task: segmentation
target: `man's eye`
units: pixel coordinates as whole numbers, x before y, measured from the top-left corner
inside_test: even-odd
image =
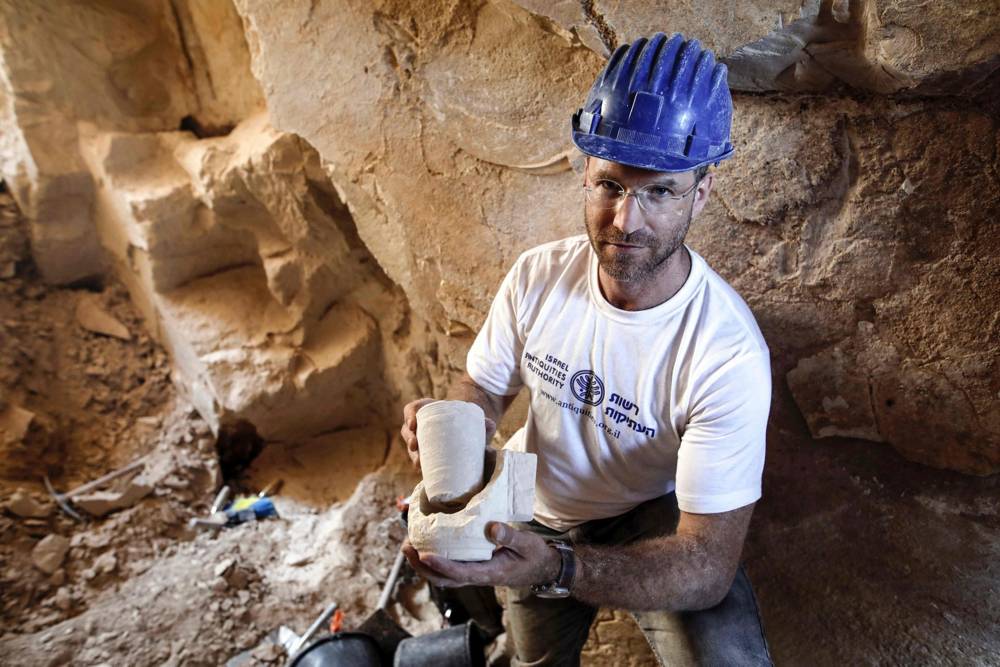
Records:
[[[664,186],[651,186],[645,189],[646,194],[654,198],[668,198],[673,196],[673,192],[668,188]]]
[[[595,183],[597,188],[605,191],[610,194],[618,194],[622,192],[622,189],[620,185],[612,181],[604,180],[600,180]]]

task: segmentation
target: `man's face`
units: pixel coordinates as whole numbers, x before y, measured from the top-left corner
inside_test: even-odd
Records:
[[[682,198],[667,201],[665,207],[657,212],[642,211],[635,196],[627,196],[616,208],[602,209],[591,200],[586,204],[585,219],[589,239],[605,274],[616,281],[640,283],[655,278],[668,259],[681,247],[693,216],[701,210],[711,185],[711,175],[707,175],[699,186]],[[631,194],[652,186],[647,192],[680,194],[690,191],[696,180],[694,172],[670,173],[651,171],[591,157],[587,160],[586,183],[589,188],[607,188],[619,185]]]

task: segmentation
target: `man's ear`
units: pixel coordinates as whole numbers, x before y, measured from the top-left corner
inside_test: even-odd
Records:
[[[696,190],[692,208],[692,219],[698,216],[706,205],[714,183],[714,172],[708,171],[700,182]]]

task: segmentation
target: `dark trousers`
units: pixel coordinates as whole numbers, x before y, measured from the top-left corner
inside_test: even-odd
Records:
[[[661,664],[752,667],[772,665],[755,596],[742,566],[738,570],[730,591],[720,604],[710,609],[690,612],[645,611],[632,613]],[[538,598],[526,589],[507,589],[507,624],[516,652],[512,665],[576,665],[598,609],[571,598],[554,600]],[[517,526],[551,538],[561,538],[576,543],[622,545],[646,538],[675,533],[679,514],[675,494],[669,494],[642,504],[622,516],[587,522],[561,534],[535,522]]]

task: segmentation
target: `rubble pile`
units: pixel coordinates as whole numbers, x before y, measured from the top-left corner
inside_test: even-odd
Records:
[[[40,281],[23,242],[24,224],[8,194],[0,195],[0,248],[18,250],[4,256],[17,269],[0,282],[0,386],[4,465],[0,470],[0,586],[5,592],[0,613],[0,655],[19,664],[116,664],[127,654],[129,664],[221,664],[241,651],[255,647],[281,623],[302,631],[320,607],[334,599],[345,612],[348,625],[360,623],[372,609],[405,531],[399,524],[395,500],[415,483],[401,450],[392,459],[388,433],[375,427],[330,433],[293,449],[294,456],[276,456],[280,448],[252,464],[241,483],[255,492],[277,476],[286,477],[288,493],[274,498],[280,518],[212,532],[192,528],[189,519],[205,515],[222,482],[216,436],[194,407],[176,396],[163,350],[149,338],[120,283],[74,288],[50,287]],[[411,580],[401,584],[392,613],[414,633],[437,629],[441,621],[422,586]],[[137,459],[136,469],[96,490],[72,496],[70,505],[84,520],[69,517],[42,484],[42,476],[49,476],[57,493],[64,493]],[[328,453],[341,447],[358,455],[350,468],[341,466],[337,484],[318,486],[309,466],[333,462]],[[250,664],[279,664],[265,659]]]

